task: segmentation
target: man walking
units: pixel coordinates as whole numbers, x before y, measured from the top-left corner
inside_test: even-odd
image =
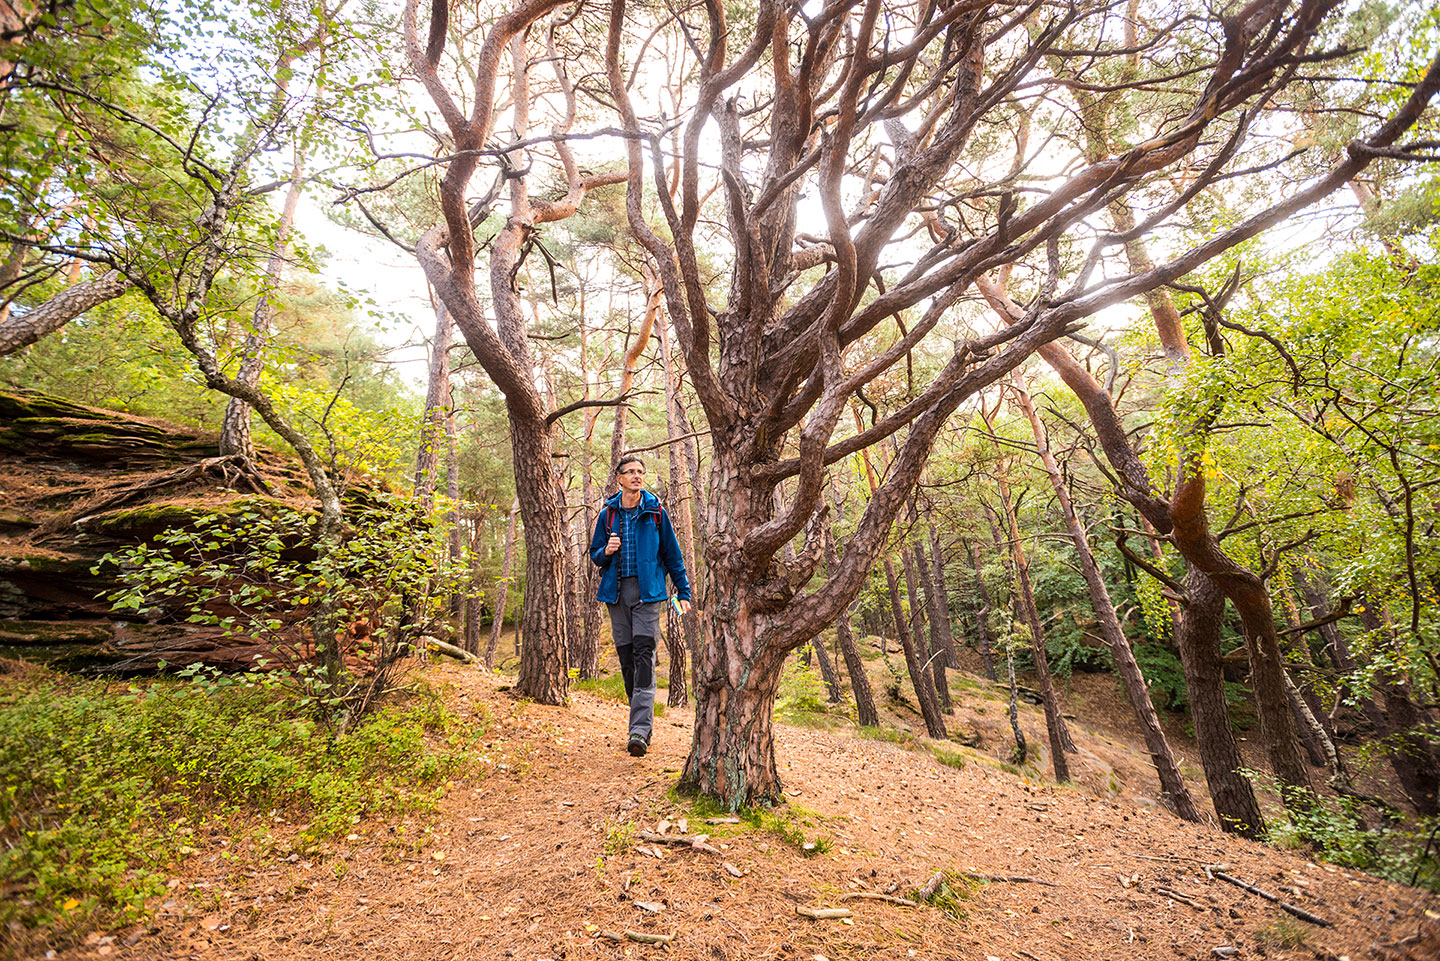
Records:
[[[655,656],[660,610],[668,598],[665,579],[668,572],[681,610],[690,611],[690,589],[684,561],[669,517],[654,494],[644,489],[645,465],[637,455],[624,455],[615,468],[620,490],[605,502],[590,543],[590,558],[602,570],[597,598],[608,606],[613,636],[630,705],[628,753],[638,758],[645,755],[652,737],[655,693]]]

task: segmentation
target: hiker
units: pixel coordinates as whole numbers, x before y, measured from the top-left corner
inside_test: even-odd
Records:
[[[640,457],[628,453],[619,460],[615,471],[620,490],[605,501],[590,544],[591,560],[602,569],[597,599],[607,604],[616,648],[630,705],[628,751],[633,757],[645,756],[652,736],[655,693],[655,657],[660,611],[669,597],[666,588],[666,573],[674,585],[677,605],[684,614],[690,611],[690,588],[680,548],[669,517],[656,496],[644,488],[645,466]]]

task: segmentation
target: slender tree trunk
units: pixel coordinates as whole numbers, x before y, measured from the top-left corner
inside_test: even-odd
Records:
[[[837,641],[845,664],[857,710],[857,721],[861,726],[876,727],[879,723],[878,712],[864,662],[859,653],[851,627],[850,612],[847,608],[836,621]],[[836,546],[837,537],[832,526],[825,545],[825,562],[827,572],[833,575],[839,568],[839,558]],[[843,509],[833,482],[829,489],[837,524],[843,523]]]
[[[1016,371],[1013,380],[1017,402],[1031,424],[1041,461],[1053,487],[1085,580],[1102,635],[1110,649],[1123,685],[1142,731],[1159,779],[1162,794],[1180,817],[1190,821],[1201,821],[1201,816],[1185,784],[1177,763],[1163,732],[1146,684],[1117,616],[1106,585],[1090,546],[1088,535],[1076,512],[1058,465],[1048,442],[1048,435],[1020,375]]]
[[[960,669],[952,628],[950,600],[945,578],[944,561],[933,522],[929,529],[931,568],[931,577],[926,580],[927,596],[932,598],[930,603],[932,628],[939,627],[937,646],[944,651],[946,666],[956,670]]]
[[[468,588],[464,593],[465,601],[464,630],[462,647],[469,653],[479,655],[480,649],[482,597],[480,587],[482,534],[484,527],[480,513],[477,509],[472,515],[472,528],[469,547],[469,581]]]
[[[1056,779],[1062,782],[1069,781],[1068,763],[1064,752],[1075,750],[1062,714],[1051,677],[1045,649],[1045,639],[1034,596],[1033,585],[1029,574],[1028,559],[1024,550],[1017,518],[1007,481],[1002,477],[997,477],[997,486],[1008,527],[1011,553],[1014,562],[1020,609],[1029,628],[1039,688],[1046,716],[1048,733]]]
[[[940,611],[941,603],[936,595],[936,589],[930,573],[930,566],[920,542],[916,539],[909,547],[914,560],[906,562],[906,575],[913,606],[919,603],[918,592],[923,590],[929,626],[929,652],[927,657],[936,691],[938,704],[944,714],[954,714],[951,701],[945,669],[949,656],[939,624],[943,619],[948,629],[948,616]],[[918,624],[915,632],[918,644],[920,634]]]
[[[1018,720],[1018,694],[1016,681],[1012,646],[1008,642],[1005,646],[1005,654],[1008,682],[1008,716],[1016,744],[1011,759],[1017,765],[1024,764],[1028,756],[1028,744]]]
[[[517,521],[520,515],[519,501],[517,497],[510,511],[504,550],[501,575],[496,590],[496,604],[491,633],[485,655],[485,662],[487,669],[494,670],[498,643],[503,627],[506,612],[507,596],[513,565]],[[517,618],[517,650],[518,648],[518,616]]]
[[[251,326],[242,351],[242,361],[235,380],[251,388],[257,387],[264,362],[264,352],[268,346],[271,334],[270,327],[274,312],[274,299],[290,249],[289,241],[299,201],[304,188],[303,168],[305,158],[303,152],[297,149],[292,166],[290,182],[276,236],[267,266],[263,289],[252,314]],[[222,421],[219,449],[222,455],[241,455],[249,460],[254,456],[249,405],[233,395],[228,401]]]
[[[450,350],[454,325],[443,303],[437,301],[435,305],[436,324],[431,346],[428,370],[427,389],[415,469],[414,491],[427,511],[433,506],[435,489],[438,478],[440,448],[450,432],[447,426],[451,402]]]
[[[973,568],[976,591],[981,604],[975,614],[977,639],[982,665],[987,678],[992,681],[997,680],[992,652],[993,646],[990,634],[988,619],[993,607],[989,592],[984,580],[978,543],[972,543],[968,546]]]
[[[897,578],[892,560],[887,555],[884,564],[892,609],[894,627],[904,654],[909,675],[915,690],[921,714],[929,736],[940,740],[947,736],[932,678],[921,660],[901,603]]]
[[[693,497],[692,487],[696,481],[684,462],[683,443],[684,430],[678,401],[679,384],[670,348],[668,319],[662,314],[657,325],[664,378],[667,433],[667,451],[671,492],[669,509],[673,515],[694,596],[699,597],[701,592],[699,573],[703,565],[695,553]],[[684,639],[691,657],[692,668],[698,671],[700,638],[699,613],[693,605],[691,611],[681,618]]]
[[[1192,723],[1213,803],[1223,831],[1259,839],[1265,836],[1264,821],[1250,781],[1240,773],[1245,767],[1231,725],[1224,689],[1224,671],[1220,645],[1225,599],[1213,582],[1201,572],[1189,566],[1184,583],[1188,599],[1177,642],[1185,678]]]
[[[811,639],[810,648],[818,665],[827,690],[827,702],[832,703],[840,703],[843,699],[843,694],[833,661],[824,645],[822,635],[817,634]]]
[[[945,668],[956,654],[949,642],[950,626],[950,614],[945,601],[936,589],[935,578],[919,541],[915,539],[910,548],[914,554],[914,567],[924,593],[924,603],[930,624],[930,671],[935,677],[935,692],[940,701],[940,710],[952,716],[956,708],[950,705],[950,683],[945,678]]]
[[[681,618],[674,615],[673,609],[666,612],[666,623],[664,639],[669,659],[669,684],[666,704],[671,707],[688,706],[686,652],[682,637]]]
[[[445,519],[448,529],[448,545],[449,559],[453,569],[458,569],[463,557],[463,545],[461,529],[459,461],[454,406],[450,404],[446,419],[447,461],[447,496],[451,504]],[[450,595],[449,608],[458,631],[463,602],[463,595],[457,590]]]

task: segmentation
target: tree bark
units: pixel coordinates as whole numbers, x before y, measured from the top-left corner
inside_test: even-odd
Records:
[[[857,721],[861,726],[876,727],[879,723],[878,712],[864,662],[859,653],[851,626],[851,616],[848,607],[836,620],[837,639],[846,668],[857,709]],[[838,570],[839,558],[836,546],[837,537],[832,527],[825,541],[825,562],[827,572],[832,573]],[[829,489],[837,524],[843,523],[842,507],[836,490],[832,482]]]
[[[1225,597],[1208,577],[1188,564],[1185,585],[1188,600],[1177,641],[1185,678],[1191,716],[1201,760],[1220,825],[1227,832],[1258,839],[1265,837],[1264,821],[1250,781],[1240,773],[1245,767],[1234,735],[1225,698],[1223,661],[1220,646]]]
[[[667,706],[674,707],[688,706],[686,649],[682,635],[681,618],[675,615],[673,610],[667,610],[665,617],[666,622],[664,638],[669,660]]]
[[[479,511],[472,513],[472,529],[469,546],[470,554],[469,577],[468,589],[464,592],[465,600],[463,647],[468,653],[480,655],[482,596],[480,587],[482,535],[484,528]],[[490,655],[493,661],[493,650]]]
[[[93,279],[72,285],[57,293],[44,303],[18,313],[13,312],[0,323],[0,356],[5,356],[32,344],[54,332],[92,308],[120,296],[132,288],[132,283],[112,270]]]
[[[949,593],[946,583],[943,558],[935,526],[932,522],[929,529],[931,568],[931,577],[926,579],[927,596],[932,598],[930,604],[932,628],[938,626],[939,632],[936,646],[945,652],[946,666],[959,671],[960,666],[954,640],[952,625]]]
[[[659,318],[658,328],[664,380],[667,434],[667,452],[671,492],[669,509],[677,531],[694,597],[701,594],[700,573],[703,565],[695,554],[693,489],[696,480],[685,462],[682,438],[687,432],[684,428],[679,403],[680,385],[670,348],[668,319],[662,314]],[[699,611],[692,605],[691,611],[681,617],[684,639],[690,654],[692,669],[698,670],[700,640]]]
[[[1181,818],[1198,822],[1201,816],[1192,799],[1164,733],[1144,679],[1118,618],[1103,577],[1090,546],[1088,535],[1077,514],[1060,470],[1049,445],[1048,434],[1018,371],[1012,379],[1018,406],[1029,420],[1042,464],[1056,494],[1063,518],[1075,549],[1102,635],[1110,649],[1123,685],[1143,734],[1158,776],[1162,795]]]

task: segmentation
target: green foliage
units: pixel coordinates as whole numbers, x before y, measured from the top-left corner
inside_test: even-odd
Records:
[[[1182,710],[1188,703],[1188,695],[1182,665],[1177,655],[1159,643],[1141,643],[1133,646],[1134,656],[1148,687],[1152,701],[1159,707],[1174,711]]]
[[[923,901],[939,909],[957,921],[965,920],[966,914],[963,905],[981,886],[980,882],[953,870],[945,870],[939,885],[929,898],[920,899],[918,889],[907,894],[909,898]]]
[[[300,706],[313,708],[338,723],[372,696],[375,678],[356,683],[337,670],[340,654],[363,659],[377,667],[377,677],[442,615],[444,599],[466,572],[448,568],[442,526],[432,523],[410,500],[379,490],[351,500],[346,531],[337,544],[314,546],[315,514],[264,501],[239,501],[229,509],[202,514],[189,523],[170,527],[147,542],[103,557],[99,568],[116,567],[123,588],[107,596],[117,612],[176,618],[267,644],[296,686]],[[327,671],[314,667],[316,659],[332,665]]]
[[[908,749],[914,749],[918,744],[917,739],[913,733],[907,730],[878,726],[862,726],[857,729],[857,735],[863,738],[897,744]]]
[[[962,771],[967,765],[967,759],[965,754],[959,751],[946,748],[937,744],[931,746],[931,752],[941,764]]]
[[[17,892],[0,904],[0,922],[52,929],[88,916],[102,923],[145,917],[147,898],[163,892],[165,872],[204,845],[208,834],[232,835],[253,818],[275,812],[303,822],[298,841],[306,847],[343,835],[368,814],[432,811],[447,779],[467,768],[470,744],[488,726],[454,716],[435,693],[424,690],[407,704],[386,705],[368,723],[340,737],[299,709],[278,675],[251,675],[221,684],[207,674],[194,681],[163,681],[120,689],[104,682],[0,680],[0,862],[0,881]]]
[[[811,857],[828,852],[832,847],[832,841],[823,835],[807,837],[806,828],[817,826],[821,819],[820,815],[792,802],[782,806],[772,807],[747,806],[733,812],[715,799],[701,795],[681,795],[673,788],[669,795],[672,802],[686,806],[691,820],[698,821],[720,817],[739,817],[740,824],[707,826],[715,835],[729,835],[751,830],[758,830],[773,834],[794,847],[805,857]]]
[[[826,691],[817,666],[813,663],[803,663],[800,657],[793,655],[787,659],[782,672],[774,714],[778,719],[791,723],[802,723],[809,717],[828,713],[831,707],[826,700]]]
[[[1361,815],[1361,804],[1352,798],[1324,798],[1311,796],[1308,804],[1288,803],[1270,824],[1271,840],[1283,846],[1296,847],[1308,846],[1317,860],[1364,871],[1398,883],[1440,891],[1440,851],[1434,841],[1440,833],[1440,817],[1417,818],[1405,823],[1387,822],[1375,827],[1368,827]],[[1252,772],[1245,772],[1258,785],[1275,790],[1273,779]]]

